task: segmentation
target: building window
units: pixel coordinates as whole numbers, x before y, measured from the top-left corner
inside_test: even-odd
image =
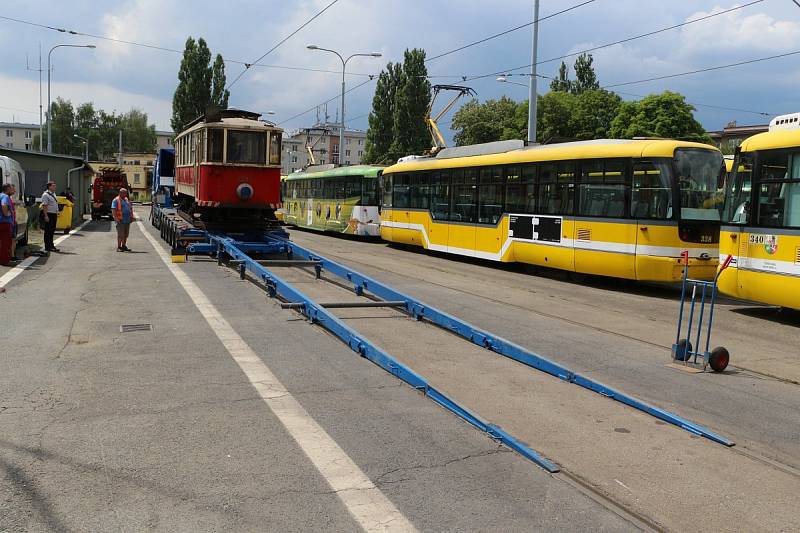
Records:
[[[6,137],[9,137],[7,138],[13,137],[13,130],[9,129],[7,129],[6,132]]]
[[[32,139],[32,131],[28,130],[26,131],[25,132],[25,138],[28,139]]]
[[[32,148],[32,144],[30,143],[26,143],[25,145],[25,149],[27,150],[31,150]]]
[[[292,156],[291,161],[293,163],[297,163],[298,161],[297,156]]]
[[[363,152],[364,151],[360,150],[359,149],[357,153],[358,157],[362,157],[363,156]]]
[[[12,142],[8,142],[7,144],[6,142],[6,148],[13,148],[13,144]]]
[[[345,152],[345,156],[349,156],[348,157],[351,155],[351,151],[348,149],[346,149]]]
[[[134,184],[139,184],[140,182],[140,173],[134,173]]]
[[[325,158],[321,159],[319,164],[322,165],[326,164],[326,160],[324,159]]]
[[[348,160],[346,160],[345,163],[346,165],[350,165],[352,163]]]
[[[363,144],[363,139],[359,139],[358,142],[358,146],[362,146]]]
[[[345,139],[345,143],[348,147],[350,144],[351,139],[347,138],[349,139]]]

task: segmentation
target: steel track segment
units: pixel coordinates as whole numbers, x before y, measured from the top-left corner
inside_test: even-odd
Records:
[[[485,421],[444,394],[430,385],[427,380],[366,339],[336,316],[248,255],[238,241],[226,236],[209,234],[208,240],[218,254],[223,252],[266,286],[271,297],[279,297],[289,302],[302,303],[300,310],[312,323],[316,323],[328,330],[344,342],[354,351],[421,392],[436,403],[458,416],[474,427],[488,435],[492,439],[515,451],[550,473],[560,472],[560,467],[529,447],[519,441],[500,427]],[[269,237],[273,245],[278,245],[283,253],[291,251],[286,240]]]
[[[526,365],[620,402],[654,417],[683,429],[695,435],[704,437],[712,441],[729,447],[736,445],[733,441],[679,415],[652,405],[640,399],[578,373],[545,357],[530,351],[512,342],[483,330],[469,323],[398,291],[376,280],[313,252],[289,240],[284,240],[291,253],[307,260],[319,261],[324,270],[348,281],[357,295],[367,291],[385,300],[403,300],[407,302],[406,311],[415,318],[424,319],[456,334],[480,346]]]

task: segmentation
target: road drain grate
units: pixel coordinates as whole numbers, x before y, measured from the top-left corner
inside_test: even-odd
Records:
[[[149,322],[145,324],[124,324],[120,326],[120,333],[125,333],[139,331],[152,331],[152,326]]]

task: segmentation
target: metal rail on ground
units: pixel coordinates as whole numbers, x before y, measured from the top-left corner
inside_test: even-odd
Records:
[[[220,264],[226,255],[230,263],[237,264],[242,279],[248,271],[265,286],[271,297],[279,297],[286,302],[285,307],[299,310],[311,321],[323,326],[347,344],[351,349],[407,383],[488,435],[524,456],[549,472],[559,472],[559,467],[497,426],[483,420],[436,389],[424,378],[391,356],[333,314],[330,309],[357,306],[375,306],[401,308],[416,320],[426,320],[486,349],[618,401],[694,434],[727,446],[733,446],[734,442],[698,424],[573,371],[555,362],[396,290],[387,285],[289,241],[287,234],[281,230],[256,235],[234,234],[215,234],[195,229],[169,212],[154,212],[153,222],[167,241],[180,253],[209,253],[216,256]],[[314,301],[268,268],[270,266],[312,266],[319,278],[323,270],[349,283],[354,293],[360,296],[367,292],[378,298],[378,302],[350,303],[335,302],[323,303]],[[287,254],[287,260],[262,260],[249,257],[253,252],[268,254]]]

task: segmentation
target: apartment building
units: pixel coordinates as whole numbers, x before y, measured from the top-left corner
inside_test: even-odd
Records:
[[[14,122],[10,123],[4,122],[0,122],[0,146],[4,148],[27,150],[37,150],[38,146],[34,147],[34,136],[38,135],[39,131],[39,124],[20,123]]]
[[[284,132],[282,142],[282,155],[281,162],[282,174],[287,174],[301,170],[311,163],[308,151],[309,147],[317,164],[339,164],[340,158],[339,135],[340,124],[327,122],[290,132]],[[366,132],[358,130],[346,130],[344,134],[344,145],[341,151],[341,157],[342,165],[360,165],[364,155]]]

